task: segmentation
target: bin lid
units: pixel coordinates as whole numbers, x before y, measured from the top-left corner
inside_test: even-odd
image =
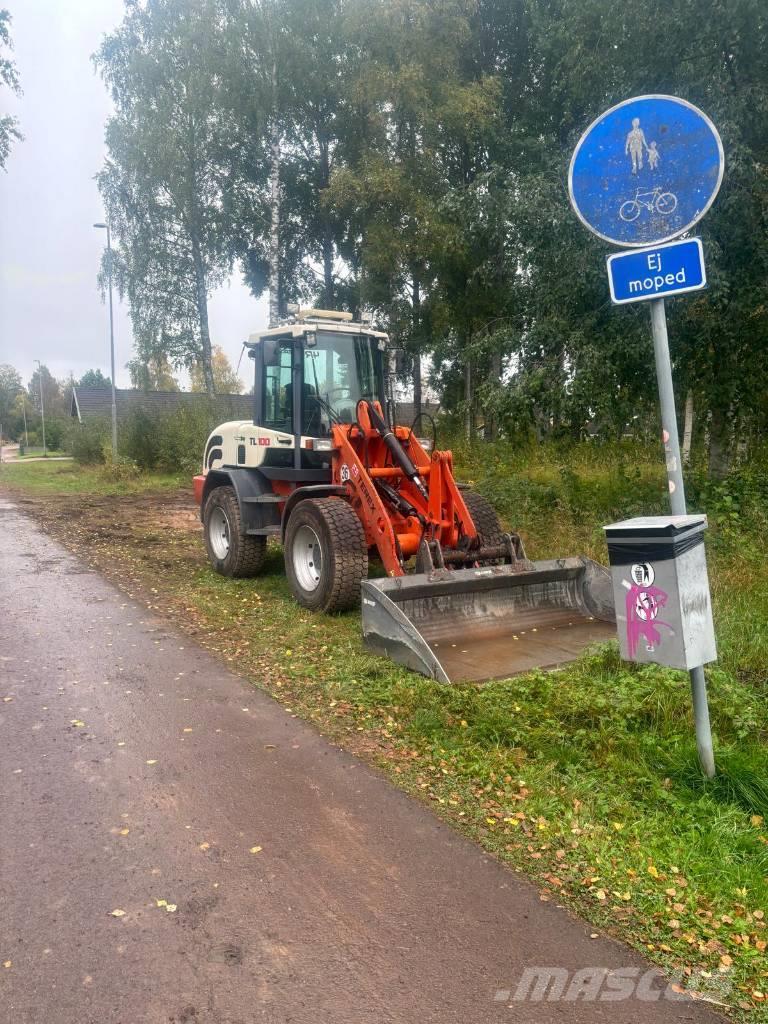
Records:
[[[682,537],[687,537],[705,530],[708,524],[706,515],[695,514],[693,515],[636,517],[603,527],[609,541],[621,543],[623,539],[631,543],[636,543],[644,537],[663,542],[665,540],[672,542]]]

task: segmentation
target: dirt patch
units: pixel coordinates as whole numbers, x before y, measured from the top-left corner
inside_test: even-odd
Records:
[[[181,489],[176,494],[150,493],[108,496],[72,495],[48,495],[42,496],[14,495],[14,502],[31,513],[51,529],[66,526],[68,535],[72,531],[75,540],[90,532],[120,538],[134,536],[147,540],[147,534],[153,531],[163,532],[169,530],[193,534],[200,534],[202,529],[197,507],[189,494]]]
[[[124,587],[147,595],[149,601],[156,592],[151,578],[160,569],[165,577],[187,578],[205,564],[201,525],[197,508],[189,492],[180,488],[179,491],[108,496],[69,494],[36,496],[11,491],[14,502],[40,522],[44,528],[68,547]]]

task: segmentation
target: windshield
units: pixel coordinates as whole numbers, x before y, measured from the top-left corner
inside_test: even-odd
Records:
[[[317,331],[316,345],[304,349],[304,391],[302,407],[302,434],[310,436],[328,436],[333,423],[351,423],[355,421],[357,404],[360,399],[378,400],[378,369],[380,354],[375,338],[362,335]]]

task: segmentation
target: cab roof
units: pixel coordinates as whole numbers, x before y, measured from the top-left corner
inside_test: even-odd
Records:
[[[302,311],[298,310],[277,327],[251,334],[246,343],[249,347],[257,345],[264,339],[274,337],[300,337],[324,329],[335,332],[369,336],[380,339],[388,340],[388,334],[373,329],[369,323],[353,321],[351,313],[312,309]]]

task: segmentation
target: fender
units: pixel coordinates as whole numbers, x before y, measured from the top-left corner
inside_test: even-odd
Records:
[[[251,502],[244,500],[256,498],[262,495],[272,495],[274,491],[269,480],[257,469],[232,466],[210,471],[206,476],[200,509],[201,520],[207,497],[213,489],[220,486],[232,486],[235,491],[240,509],[241,523],[246,533],[255,530],[280,526],[280,516],[278,504],[273,502],[265,503]]]
[[[349,492],[346,486],[327,484],[301,487],[294,490],[287,499],[283,511],[281,527],[281,538],[284,542],[288,519],[293,509],[301,500],[334,496],[349,498]]]

